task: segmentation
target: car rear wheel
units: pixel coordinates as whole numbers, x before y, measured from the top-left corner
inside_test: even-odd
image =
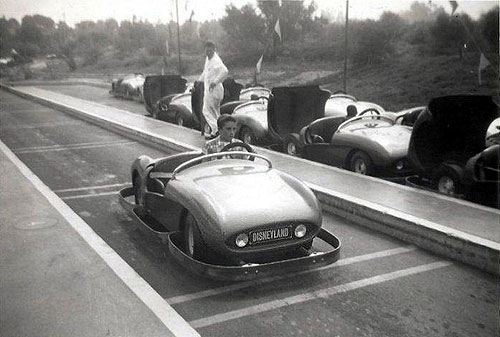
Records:
[[[350,170],[356,173],[364,175],[369,175],[373,174],[374,168],[372,161],[368,155],[363,152],[359,151],[358,151],[351,157],[350,164],[349,166]]]
[[[180,125],[178,126],[183,126],[185,125],[185,121],[183,116],[179,113],[177,113],[175,117],[175,124]]]
[[[296,156],[300,156],[299,136],[296,134],[290,134],[285,138],[284,145],[284,151],[289,155]]]
[[[240,133],[240,138],[242,141],[243,142],[250,145],[254,145],[255,141],[255,136],[252,130],[249,128],[245,126],[246,127],[243,127]]]
[[[184,246],[186,254],[191,257],[195,259],[199,259],[206,258],[205,254],[207,250],[202,238],[199,230],[198,225],[194,217],[190,214],[188,214],[185,219],[184,232]]]
[[[447,195],[453,196],[457,196],[463,194],[464,190],[464,186],[462,182],[463,172],[461,168],[455,165],[442,164],[436,171],[433,176],[433,187],[440,193]]]

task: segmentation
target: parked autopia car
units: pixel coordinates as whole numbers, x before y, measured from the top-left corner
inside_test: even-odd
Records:
[[[154,75],[152,76],[147,76],[144,82],[143,90],[144,100],[144,104],[147,112],[155,118],[158,118],[158,102],[165,97],[171,98],[187,90],[187,80],[178,75]]]
[[[204,89],[203,82],[195,81],[190,91],[183,90],[179,92],[161,96],[157,98],[151,109],[153,117],[161,120],[180,125],[197,129],[201,129],[202,124],[205,125],[202,113]],[[228,78],[223,82],[224,90],[224,97],[221,103],[221,113],[224,113],[223,106],[229,102],[237,101],[241,90],[243,86],[232,78]],[[206,130],[206,133],[211,133]]]
[[[127,99],[134,99],[143,102],[143,85],[146,78],[144,74],[140,73],[135,73],[126,75],[122,78],[112,80],[110,93],[116,97],[121,97]]]
[[[494,121],[500,117],[498,97],[475,95],[456,95],[435,98],[430,101],[426,109],[420,115],[414,125],[409,147],[409,158],[418,171],[418,176],[406,178],[409,185],[430,188],[444,194],[459,197],[497,207],[499,190],[498,175],[498,144],[487,142],[488,130]]]
[[[238,138],[246,143],[264,146],[269,146],[281,149],[283,140],[281,136],[269,132],[269,128],[267,120],[267,99],[259,99],[236,107],[232,115],[237,119],[237,124],[238,130],[237,134]],[[354,96],[348,95],[342,92],[338,92],[330,95],[324,106],[319,109],[324,113],[321,115],[314,114],[317,118],[328,116],[347,116],[347,106],[354,106],[359,113],[369,108],[373,108],[382,113],[386,113],[384,109],[379,105],[370,102],[358,101]],[[287,139],[292,148],[288,149],[285,147],[284,151],[290,153],[294,153],[294,146],[299,144],[298,131]]]
[[[340,117],[345,117],[347,114],[347,107],[351,105],[356,107],[357,112],[359,113],[367,109],[372,108],[382,114],[386,112],[384,108],[377,104],[370,102],[363,101],[359,101],[353,96],[345,93],[341,91],[337,91],[329,97],[325,105],[325,116]]]
[[[292,148],[300,154],[302,158],[350,170],[359,174],[384,177],[402,177],[413,173],[407,157],[408,148],[412,127],[396,124],[392,118],[382,114],[374,108],[369,108],[352,117],[325,117],[314,121],[300,130],[299,145],[287,145],[288,149]]]
[[[120,192],[121,202],[147,229],[161,237],[167,235],[169,250],[184,266],[203,275],[220,279],[239,280],[303,269],[310,269],[337,261],[340,242],[334,235],[322,229],[322,214],[317,198],[305,183],[292,176],[273,168],[269,159],[254,152],[249,145],[237,142],[228,145],[219,153],[204,155],[199,152],[189,152],[177,154],[164,158],[155,159],[142,155],[134,161],[131,168],[132,187],[126,188]],[[313,241],[318,237],[334,248],[327,252],[319,251],[313,247]],[[244,147],[247,151],[231,152],[235,147]],[[130,196],[134,201],[127,201]]]
[[[299,133],[300,128],[309,122],[324,115],[324,108],[326,100],[330,97],[330,92],[322,89],[316,85],[311,86],[279,87],[274,87],[268,97],[260,96],[257,100],[253,100],[240,105],[235,108],[232,115],[237,121],[237,131],[236,136],[245,143],[271,147],[281,151],[288,136]]]

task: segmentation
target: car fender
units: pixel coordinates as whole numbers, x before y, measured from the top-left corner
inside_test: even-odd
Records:
[[[390,156],[389,152],[378,143],[368,140],[370,139],[362,138],[357,136],[345,134],[338,134],[333,137],[331,144],[335,146],[353,148],[346,157],[346,161],[345,164],[348,165],[350,159],[354,152],[358,151],[362,151],[368,154],[376,166],[386,166],[395,159]]]
[[[187,122],[187,126],[191,127],[195,127],[195,126],[200,124],[194,119],[193,113],[187,108],[183,105],[179,104],[170,104],[167,111],[166,111],[168,120],[173,122],[175,121],[175,117],[177,113],[180,113],[185,121]]]
[[[204,194],[200,192],[199,188],[194,184],[187,181],[182,181],[182,177],[179,180],[175,179],[170,181],[166,186],[165,191],[165,197],[175,201],[179,204],[196,219],[199,229],[206,244],[217,250],[217,246],[223,246],[224,244],[223,234],[220,227],[218,224],[221,220],[215,209],[211,204],[211,200]],[[183,221],[187,213],[183,213],[180,220]],[[183,223],[179,225],[182,230]]]
[[[263,138],[267,135],[268,131],[269,130],[265,127],[258,121],[250,116],[246,115],[233,115],[237,122],[237,134],[239,134],[240,130],[245,126],[249,128],[254,132],[255,136],[259,139]]]

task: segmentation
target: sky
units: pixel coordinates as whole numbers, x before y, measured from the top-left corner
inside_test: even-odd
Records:
[[[164,23],[176,18],[175,4],[176,0],[0,0],[0,16],[17,19],[20,23],[23,16],[38,14],[50,17],[56,22],[65,21],[71,26],[85,20],[97,21],[113,18],[119,22],[132,19],[134,14],[138,20],[147,20],[152,23],[160,22]],[[255,8],[257,0],[177,0],[179,7],[179,18],[181,23],[188,18],[194,9],[194,20],[202,22],[208,20],[222,18],[225,14],[225,6],[231,3],[238,7],[251,2]],[[399,12],[409,9],[414,0],[349,0],[349,17],[359,19],[376,19],[385,11]],[[499,3],[498,0],[479,1],[473,0],[467,1],[457,1],[459,5],[457,13],[466,13],[475,19]],[[341,12],[345,13],[345,0],[314,0],[318,7],[318,15],[323,11],[332,18],[336,18]],[[449,1],[432,1],[432,3],[443,7],[451,12]],[[307,5],[312,0],[304,0]],[[418,0],[427,3],[428,1]]]

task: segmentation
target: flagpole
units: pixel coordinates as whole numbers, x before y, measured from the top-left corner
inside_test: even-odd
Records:
[[[344,68],[343,89],[346,94],[347,92],[347,71],[348,51],[348,20],[349,4],[349,0],[346,0],[346,8],[345,29],[345,36],[344,57]]]
[[[178,56],[179,70],[178,68],[179,75],[183,75],[182,74],[181,68],[182,70],[181,63],[181,55],[180,38],[179,17],[178,4],[178,0],[176,0],[176,7],[177,25],[177,31],[178,49]]]

